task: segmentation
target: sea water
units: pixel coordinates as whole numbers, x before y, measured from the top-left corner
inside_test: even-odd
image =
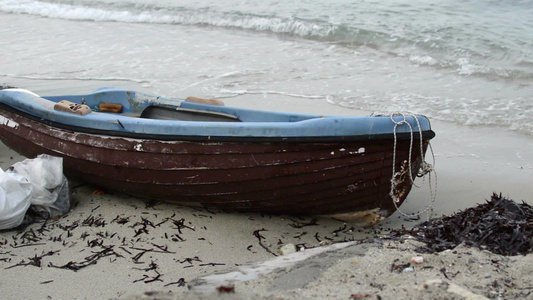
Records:
[[[533,0],[422,1],[414,0],[366,1],[342,0],[322,1],[229,0],[225,1],[121,0],[61,0],[47,1],[25,0],[0,0],[0,77],[52,81],[79,80],[87,81],[130,82],[148,92],[183,97],[193,94],[206,97],[223,98],[255,95],[318,99],[337,105],[368,111],[406,111],[424,114],[431,118],[467,125],[498,126],[527,135],[533,135]]]
[[[401,111],[427,115],[433,122],[437,136],[434,140],[438,176],[438,189],[435,213],[445,214],[482,202],[495,191],[518,200],[533,201],[527,188],[533,175],[533,1],[508,0],[444,1],[394,0],[384,1],[342,0],[320,1],[228,0],[224,1],[126,0],[0,0],[0,84],[26,88],[43,95],[87,93],[102,86],[129,88],[149,93],[182,99],[191,96],[221,99],[229,104],[252,108],[334,114],[339,110],[348,114]],[[429,203],[429,193],[411,193],[401,209],[409,213],[423,210]]]

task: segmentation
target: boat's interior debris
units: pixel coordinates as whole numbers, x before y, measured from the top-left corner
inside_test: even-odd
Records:
[[[99,111],[102,112],[117,113],[121,113],[123,109],[123,107],[121,104],[107,103],[100,103],[99,106]]]
[[[77,114],[82,115],[86,115],[92,112],[91,111],[91,110],[87,105],[75,103],[66,100],[62,100],[54,105],[54,109],[60,111]]]
[[[533,253],[533,208],[525,202],[519,203],[504,197],[500,194],[494,193],[486,203],[465,210],[450,216],[432,219],[416,226],[410,232],[415,238],[426,243],[427,252],[438,252],[454,248],[461,243],[487,250],[500,255],[513,255]]]

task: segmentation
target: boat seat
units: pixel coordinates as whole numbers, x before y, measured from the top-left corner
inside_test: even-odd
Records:
[[[204,122],[242,122],[238,118],[232,115],[216,112],[197,110],[192,109],[176,108],[171,108],[156,106],[150,106],[145,108],[140,116],[142,118],[165,120],[197,121]]]

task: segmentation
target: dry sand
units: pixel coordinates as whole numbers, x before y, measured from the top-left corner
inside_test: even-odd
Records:
[[[237,282],[234,286],[235,299],[395,299],[533,299],[533,289],[530,274],[532,265],[531,257],[526,256],[504,257],[474,248],[459,246],[452,250],[431,254],[422,253],[416,250],[422,244],[413,240],[392,241],[385,239],[375,239],[364,243],[351,245],[343,249],[319,254],[304,261],[269,274],[258,280]],[[424,261],[419,264],[411,262],[412,257],[422,257]],[[199,280],[196,284],[213,287]]]
[[[3,299],[199,299],[219,298],[238,299],[306,299],[313,298],[336,299],[461,299],[462,295],[470,295],[470,299],[478,299],[482,296],[497,299],[533,298],[532,256],[505,257],[462,246],[454,250],[435,254],[421,254],[416,250],[417,242],[411,240],[403,241],[383,239],[389,228],[410,227],[420,221],[407,220],[397,213],[375,228],[366,229],[331,219],[232,213],[157,203],[107,191],[102,194],[94,194],[98,187],[71,182],[73,206],[71,212],[59,220],[32,224],[21,231],[15,230],[0,232],[0,289]],[[438,193],[434,210],[436,215],[449,214],[485,201],[495,191],[518,201],[524,200],[533,205],[531,194],[527,189],[533,176],[533,139],[492,128],[464,128],[443,122],[432,122],[437,135],[433,143],[438,174]],[[227,105],[284,110],[301,110],[329,114],[354,114],[349,110],[313,100],[258,99],[251,97],[242,99],[224,99]],[[429,203],[427,190],[413,192],[401,208],[408,213],[416,212]],[[0,166],[4,169],[23,158],[1,144],[0,149]],[[278,248],[287,244],[293,244],[304,251],[279,257]],[[423,255],[425,262],[405,271],[411,257]],[[235,286],[234,293],[219,293],[216,286]],[[51,94],[42,84],[33,90],[41,94]],[[97,87],[83,87],[83,94]],[[5,83],[32,88],[16,82]],[[361,241],[366,242],[338,243],[344,241]]]
[[[187,283],[198,277],[230,269],[236,266],[274,258],[280,244],[292,243],[304,247],[316,247],[324,240],[334,242],[364,238],[369,232],[331,219],[296,218],[297,217],[231,213],[152,202],[125,195],[108,192],[96,195],[97,187],[72,183],[72,212],[58,220],[32,224],[21,230],[4,231],[0,233],[0,287],[5,299],[104,299],[124,296],[151,290],[182,292],[187,290]],[[1,166],[5,169],[15,162],[24,159],[2,145],[0,149]],[[94,255],[102,257],[94,259]]]

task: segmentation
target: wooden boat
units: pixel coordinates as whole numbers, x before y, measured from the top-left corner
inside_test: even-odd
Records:
[[[393,213],[410,191],[414,177],[418,172],[430,139],[434,137],[428,119],[422,116],[389,116],[343,117],[260,111],[165,98],[134,91],[111,88],[103,88],[89,94],[41,97],[26,90],[8,89],[0,91],[0,137],[7,146],[27,157],[34,157],[43,153],[63,157],[65,173],[67,177],[136,196],[192,205],[221,208],[225,210],[305,215],[326,215],[361,218],[363,223],[374,224]]]

